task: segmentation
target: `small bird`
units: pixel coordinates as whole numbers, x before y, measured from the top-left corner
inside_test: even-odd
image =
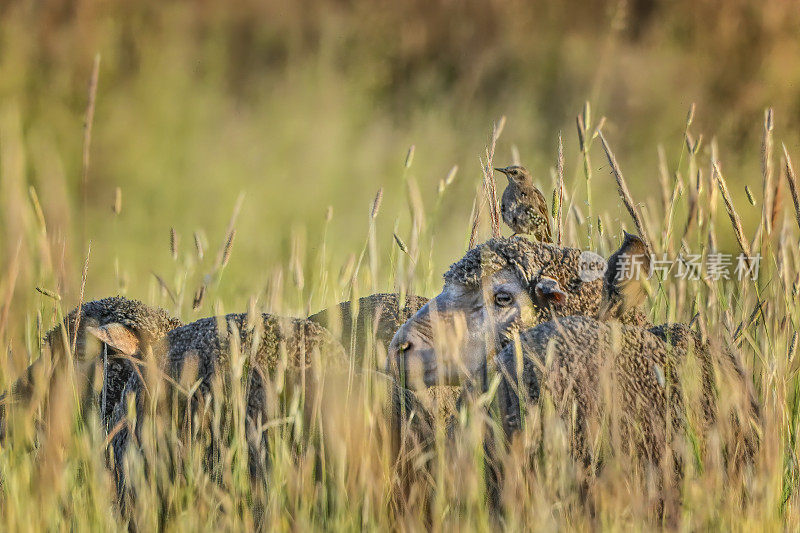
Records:
[[[532,234],[538,240],[542,242],[552,242],[552,237],[546,200],[540,191],[534,184],[530,172],[521,166],[513,165],[503,168],[495,168],[495,170],[504,173],[508,179],[508,185],[504,191],[501,201],[501,212],[503,220],[514,232],[513,236],[519,234]]]
[[[651,259],[647,246],[642,238],[636,235],[623,231],[623,241],[620,248],[610,256],[604,276],[603,292],[598,317],[602,322],[612,317],[620,317],[625,313],[639,306],[647,296],[647,279],[650,274]]]

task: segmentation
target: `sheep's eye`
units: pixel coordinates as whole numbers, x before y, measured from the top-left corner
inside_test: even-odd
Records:
[[[495,294],[494,298],[495,304],[499,307],[505,307],[510,306],[513,302],[513,297],[510,293],[501,291]]]

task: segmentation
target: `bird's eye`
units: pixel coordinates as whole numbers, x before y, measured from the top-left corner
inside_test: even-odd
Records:
[[[495,304],[499,307],[506,307],[510,306],[513,302],[513,296],[507,292],[501,291],[496,293],[494,297]]]

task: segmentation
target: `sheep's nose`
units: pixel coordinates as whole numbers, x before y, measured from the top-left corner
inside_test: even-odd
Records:
[[[386,371],[406,387],[412,389],[423,389],[436,381],[436,361],[432,346],[428,341],[426,333],[426,325],[427,315],[424,311],[420,311],[417,315],[401,326],[395,334],[390,344],[387,356]],[[419,318],[422,312],[422,319]]]

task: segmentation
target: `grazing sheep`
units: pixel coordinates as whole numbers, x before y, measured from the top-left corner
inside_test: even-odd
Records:
[[[599,435],[609,430],[612,453],[635,460],[642,470],[652,474],[661,493],[655,501],[659,513],[666,511],[664,504],[675,503],[686,460],[687,431],[691,429],[692,441],[698,445],[696,451],[704,458],[710,429],[717,419],[718,409],[714,394],[714,371],[709,345],[685,325],[675,324],[647,329],[615,323],[604,323],[589,317],[573,316],[553,319],[520,334],[520,359],[514,345],[508,345],[494,360],[502,377],[497,394],[504,431],[508,441],[521,429],[523,407],[536,405],[543,391],[548,391],[556,412],[565,424],[572,453],[580,466],[590,469],[602,464],[595,455]],[[738,385],[746,403],[734,405],[725,413],[732,429],[723,443],[729,472],[733,474],[752,461],[759,444],[760,410],[746,379],[741,375]],[[724,353],[723,364],[732,355]],[[696,390],[697,394],[687,394],[687,390]]]
[[[504,426],[509,437],[519,428],[519,387],[526,391],[533,402],[538,398],[540,383],[551,391],[564,416],[572,416],[574,406],[577,424],[596,419],[610,405],[616,406],[623,416],[622,432],[625,445],[651,465],[661,463],[665,443],[684,429],[687,411],[702,435],[717,418],[715,367],[709,345],[682,323],[652,327],[638,308],[645,295],[644,277],[649,273],[649,257],[639,238],[626,233],[621,248],[599,269],[599,256],[542,244],[533,244],[521,238],[492,240],[472,250],[446,273],[444,290],[400,329],[390,345],[388,367],[414,389],[446,381],[471,385],[486,382],[487,362],[494,362],[505,375],[499,393]],[[750,396],[744,417],[734,412],[727,413],[743,446],[733,452],[740,457],[752,456],[758,444],[758,406],[732,353],[721,350],[723,364],[733,361],[738,380]],[[685,406],[678,374],[691,352],[700,366],[692,377],[697,378],[700,394],[696,405]],[[502,477],[492,446],[486,446],[487,465],[489,496],[500,501],[494,491]],[[574,427],[572,447],[578,457],[590,461],[584,428]],[[523,373],[517,376],[512,341],[514,332],[521,332],[524,358]],[[601,394],[602,375],[610,375],[622,397],[610,400]],[[621,276],[624,261],[638,266],[640,276]],[[675,471],[681,471],[679,457],[673,456]],[[551,365],[540,370],[549,353]]]
[[[179,420],[192,420],[191,413],[204,413],[203,403],[221,397],[232,375],[232,352],[249,358],[249,377],[246,384],[245,434],[248,448],[248,461],[251,476],[261,477],[268,464],[266,424],[280,416],[276,403],[275,383],[283,380],[285,388],[292,389],[305,375],[306,387],[301,389],[305,396],[304,426],[314,427],[313,417],[318,413],[327,425],[327,410],[341,401],[343,389],[335,385],[337,377],[360,380],[372,373],[366,369],[362,375],[352,376],[345,352],[334,336],[312,320],[288,319],[262,315],[262,321],[249,319],[245,314],[200,320],[169,332],[159,349],[167,353],[156,358],[167,362],[164,371],[172,382],[184,383],[192,387],[191,400],[179,399]],[[391,432],[393,457],[402,459],[398,465],[406,465],[405,479],[419,469],[412,457],[430,458],[424,455],[434,443],[436,411],[451,413],[455,410],[452,391],[433,391],[423,400],[412,391],[397,386],[391,377],[372,374],[382,406],[380,410]],[[126,385],[122,401],[118,402],[114,415],[112,446],[118,493],[123,504],[131,494],[126,486],[124,457],[133,434],[135,443],[140,440],[145,403],[149,396],[138,374],[133,374]],[[378,341],[387,343],[392,330],[409,307],[398,313],[396,296],[382,294],[361,298],[358,323],[377,322]],[[128,410],[132,400],[137,421],[127,421]],[[421,305],[421,297],[414,297],[407,305]],[[162,407],[157,411],[171,417],[172,409]],[[330,435],[343,428],[328,428],[325,434]],[[315,315],[319,318],[333,312],[328,310]],[[194,427],[194,432],[212,429]],[[339,308],[350,306],[345,301]]]
[[[504,377],[498,390],[498,398],[505,432],[509,438],[520,428],[520,394],[527,395],[532,402],[537,402],[542,388],[549,390],[557,411],[568,424],[574,424],[569,433],[573,438],[573,451],[588,462],[586,427],[587,421],[599,418],[603,412],[603,401],[608,400],[621,414],[621,443],[654,464],[659,464],[664,450],[671,437],[680,433],[684,418],[683,400],[677,370],[689,351],[697,348],[691,335],[682,336],[672,345],[648,330],[620,324],[607,324],[590,317],[570,316],[543,323],[520,334],[522,372],[519,376],[515,347],[509,344],[496,358],[497,369]],[[604,390],[604,379],[608,380],[610,387]],[[613,392],[611,397],[604,396],[608,389]]]
[[[266,464],[266,435],[262,427],[276,410],[268,385],[270,378],[285,379],[288,388],[300,382],[308,407],[315,402],[315,385],[322,369],[329,364],[343,365],[346,357],[341,345],[326,329],[308,320],[276,317],[271,315],[230,314],[223,317],[205,318],[170,331],[156,353],[156,361],[164,361],[163,371],[173,383],[184,383],[191,392],[187,399],[181,399],[177,406],[182,414],[178,419],[194,424],[195,414],[209,412],[201,406],[226,398],[234,368],[240,369],[247,378],[244,386],[246,393],[245,425],[251,474],[256,475]],[[114,464],[120,495],[124,495],[124,455],[130,441],[130,429],[126,420],[128,401],[135,400],[136,418],[134,436],[139,441],[145,405],[144,384],[137,373],[130,377],[114,415],[112,447],[114,452]],[[165,409],[164,414],[172,414],[172,409]],[[241,358],[237,363],[231,359],[235,356]]]
[[[603,274],[607,267],[605,260],[595,253],[543,243],[535,243],[520,236],[492,239],[468,251],[461,260],[452,265],[444,277],[445,284],[441,293],[423,307],[400,328],[391,342],[386,367],[403,385],[419,390],[444,385],[460,385],[478,380],[485,384],[486,362],[513,338],[514,333],[559,316],[577,315],[596,316],[600,307],[603,284]],[[485,439],[487,493],[491,510],[499,510],[499,484],[502,473],[495,459],[495,444],[488,430]],[[638,309],[631,309],[613,318],[630,323],[645,323],[646,319]],[[451,415],[449,426],[454,425]]]
[[[102,356],[106,354],[107,366],[102,388],[97,398],[101,419],[106,427],[110,421],[113,410],[132,371],[132,364],[125,358],[140,353],[145,346],[153,346],[170,330],[181,325],[180,321],[167,315],[163,309],[149,306],[139,301],[117,296],[88,302],[70,312],[61,325],[57,325],[45,335],[45,354],[29,366],[24,375],[14,382],[9,393],[0,397],[0,441],[4,436],[4,407],[7,399],[16,403],[28,403],[33,399],[38,387],[46,387],[56,376],[57,369],[69,360],[67,356],[74,339],[75,343],[73,355],[81,374],[87,374],[92,365],[102,370],[104,362]],[[89,382],[83,389],[92,389]],[[87,390],[87,399],[91,395],[91,390]]]
[[[443,291],[422,308],[400,328],[391,342],[387,366],[396,376],[402,376],[411,388],[420,388],[442,383],[457,384],[466,377],[474,378],[486,359],[487,350],[490,356],[508,343],[514,331],[521,331],[556,317],[574,315],[597,316],[600,307],[606,263],[599,255],[572,248],[564,248],[545,243],[534,243],[522,237],[493,239],[472,249],[445,274]],[[611,317],[628,324],[646,324],[645,316],[636,308],[625,309]]]

